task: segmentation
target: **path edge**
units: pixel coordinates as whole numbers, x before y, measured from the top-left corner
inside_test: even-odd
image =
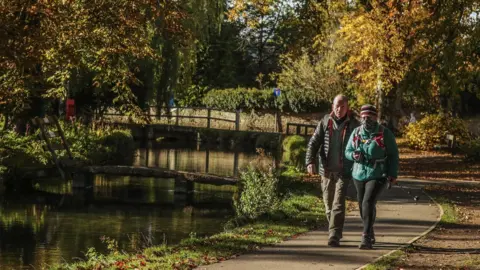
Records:
[[[428,196],[431,201],[436,204],[437,208],[440,210],[440,214],[435,223],[428,229],[421,234],[411,240],[405,244],[385,254],[366,264],[360,267],[355,269],[356,270],[362,270],[369,266],[369,265],[377,262],[385,257],[389,256],[390,255],[404,247],[404,246],[409,245],[415,242],[421,238],[428,234],[435,229],[440,222],[444,214],[444,212],[443,208],[438,202],[422,189],[422,192],[427,196]]]

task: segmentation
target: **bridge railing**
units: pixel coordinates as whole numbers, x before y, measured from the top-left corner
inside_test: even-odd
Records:
[[[312,135],[317,125],[306,123],[294,123],[288,121],[292,119],[284,119],[282,125],[282,117],[279,111],[263,114],[263,119],[250,114],[242,113],[241,110],[229,111],[225,111],[217,109],[201,107],[173,107],[167,108],[163,107],[159,109],[155,106],[151,106],[145,112],[150,124],[159,124],[205,128],[210,128],[232,130],[238,131],[243,130],[263,132],[284,132],[288,135],[294,134],[306,136]],[[132,123],[131,119],[124,114],[119,112],[114,109],[110,109],[101,115],[100,120],[117,124]],[[282,127],[286,124],[286,130]]]
[[[228,129],[240,130],[240,111],[238,110],[233,112],[220,110],[211,108],[197,107],[178,107],[162,108],[159,110],[156,106],[151,106],[145,113],[152,124],[184,125],[186,120],[188,122],[188,126]],[[102,120],[121,122],[128,122],[128,116],[125,115],[114,110],[108,110],[107,112],[102,114]],[[194,121],[199,119],[203,119],[206,121]]]
[[[316,125],[307,124],[297,123],[287,123],[286,134],[289,135],[296,134],[294,135],[310,136],[314,133],[316,126]],[[292,133],[292,129],[293,127],[293,131]]]

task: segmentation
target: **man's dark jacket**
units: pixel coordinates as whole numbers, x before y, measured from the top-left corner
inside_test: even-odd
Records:
[[[318,123],[317,127],[308,144],[306,155],[306,165],[314,164],[318,153],[319,174],[326,177],[328,166],[327,162],[329,149],[330,133],[329,128],[333,128],[333,122],[329,125],[329,121],[334,121],[333,113],[324,116],[322,120]],[[344,128],[341,132],[342,139],[342,151],[340,155],[343,169],[343,177],[351,177],[351,170],[354,162],[344,158],[345,149],[349,138],[354,129],[360,125],[359,123],[350,111],[349,111],[346,116]]]

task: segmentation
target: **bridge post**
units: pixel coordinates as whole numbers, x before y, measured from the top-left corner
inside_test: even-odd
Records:
[[[84,188],[88,187],[93,186],[94,179],[94,175],[92,173],[86,172],[80,173],[82,172],[76,172],[78,173],[74,173],[73,176],[72,186],[74,189],[77,188]]]
[[[211,125],[211,110],[212,109],[208,108],[207,113],[207,128],[210,129]]]
[[[281,119],[281,115],[279,111],[276,111],[275,114],[275,119],[276,124],[275,131],[278,132],[282,133],[283,131]]]
[[[194,183],[195,182],[186,180],[183,177],[179,176],[175,178],[174,199],[175,203],[181,203],[185,202],[188,205],[192,205],[194,201]]]
[[[238,168],[239,170],[238,166],[239,154],[238,150],[235,150],[234,155],[234,162],[233,166],[234,172],[234,177],[237,177],[238,175]]]
[[[175,125],[178,126],[179,124],[179,108],[176,108],[175,113],[176,111],[176,116]]]
[[[206,151],[205,166],[205,173],[208,173],[209,171],[209,150],[207,147]]]
[[[238,109],[236,110],[235,125],[235,130],[238,131],[239,131],[240,127],[240,110]]]

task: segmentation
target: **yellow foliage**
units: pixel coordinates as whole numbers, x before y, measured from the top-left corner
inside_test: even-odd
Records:
[[[357,12],[348,13],[341,21],[342,28],[338,31],[345,43],[345,49],[348,56],[347,60],[339,66],[339,70],[345,74],[352,76],[359,87],[359,94],[363,94],[368,99],[373,99],[376,95],[377,84],[381,81],[381,89],[386,94],[403,79],[409,67],[409,63],[413,60],[412,54],[413,48],[409,47],[409,42],[419,26],[421,21],[428,15],[428,10],[418,1],[410,1],[410,8],[401,8],[393,4],[393,0],[387,1],[372,1],[372,11],[361,10]]]
[[[449,115],[437,115],[428,115],[419,121],[408,125],[405,130],[405,135],[408,145],[416,149],[427,150],[433,149],[435,145],[442,144],[447,134],[455,135],[457,142],[461,144],[469,141],[470,138],[468,129],[465,121],[461,119],[453,117]]]

